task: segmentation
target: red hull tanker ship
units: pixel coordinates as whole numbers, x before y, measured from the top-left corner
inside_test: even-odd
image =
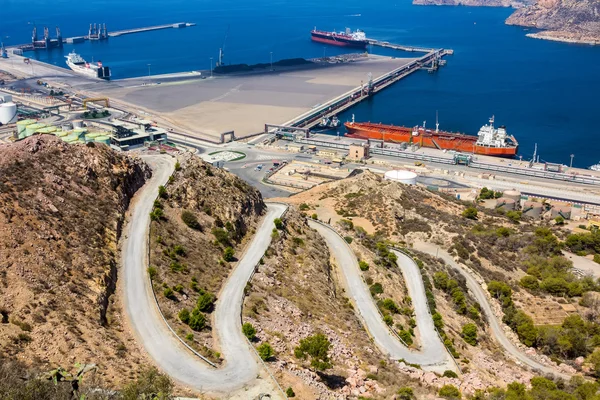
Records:
[[[354,122],[354,116],[353,121],[344,123],[348,133],[344,136],[365,139],[372,139],[383,140],[384,142],[411,143],[425,147],[435,148],[445,150],[452,150],[470,153],[501,157],[515,157],[518,147],[518,143],[514,136],[508,135],[505,126],[494,128],[494,117],[490,118],[489,123],[481,127],[477,136],[440,131],[438,123],[435,130],[426,129],[425,125],[412,128],[372,123],[364,123]]]
[[[311,31],[311,39],[316,42],[324,43],[337,46],[357,48],[362,49],[366,49],[368,42],[365,33],[359,30],[353,32],[347,27],[345,32],[328,32],[317,30],[315,26],[315,29]]]

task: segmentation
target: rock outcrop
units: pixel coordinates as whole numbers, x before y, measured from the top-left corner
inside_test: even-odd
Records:
[[[527,36],[536,38],[579,43],[600,44],[600,0],[472,0],[413,0],[414,5],[449,5],[510,7],[517,9],[505,22],[509,25],[515,25],[539,29],[541,32],[529,33]]]
[[[0,325],[0,356],[20,359],[39,368],[71,367],[76,362],[93,362],[99,364],[107,381],[119,381],[141,360],[133,348],[133,340],[121,324],[120,309],[114,298],[117,275],[117,246],[129,201],[150,175],[150,170],[142,161],[116,153],[104,145],[69,145],[52,136],[35,136],[11,145],[0,145],[0,276],[0,309],[4,323]]]

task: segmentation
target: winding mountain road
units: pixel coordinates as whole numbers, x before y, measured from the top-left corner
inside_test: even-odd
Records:
[[[248,386],[256,380],[259,370],[256,358],[241,331],[241,312],[244,287],[251,276],[256,265],[270,244],[274,218],[280,217],[287,207],[279,204],[269,204],[266,214],[254,237],[223,287],[216,304],[213,328],[217,336],[222,355],[226,362],[224,368],[214,369],[196,356],[179,341],[169,329],[159,312],[147,274],[147,267],[149,216],[160,185],[165,184],[174,169],[175,160],[169,157],[152,156],[143,158],[153,169],[153,176],[135,196],[130,207],[131,212],[125,232],[122,250],[122,273],[121,287],[127,317],[137,338],[147,352],[160,368],[175,380],[191,388],[204,392],[230,393]],[[249,391],[244,398],[252,398]],[[261,380],[262,385],[265,386],[265,380]]]
[[[341,236],[330,227],[315,221],[309,220],[309,225],[316,230],[324,238],[338,265],[345,279],[347,294],[353,301],[356,309],[365,327],[380,350],[391,358],[396,360],[403,359],[409,363],[418,364],[425,369],[438,372],[442,372],[446,370],[456,370],[456,366],[447,351],[437,333],[428,310],[424,287],[418,267],[410,257],[398,252],[398,264],[405,278],[415,311],[415,315],[422,345],[421,351],[413,351],[407,348],[390,330],[383,320],[366,284],[362,279],[357,259],[353,251]]]
[[[523,351],[516,347],[506,335],[499,321],[492,310],[484,290],[471,273],[455,261],[450,254],[440,248],[435,244],[419,242],[414,244],[414,249],[440,258],[463,276],[466,280],[467,287],[481,306],[487,319],[493,335],[503,348],[511,355],[520,362],[540,372],[556,376],[566,380],[570,380],[571,376],[557,371],[553,368],[546,365],[542,364],[526,355]]]

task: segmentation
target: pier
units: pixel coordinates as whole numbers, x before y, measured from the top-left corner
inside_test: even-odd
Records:
[[[63,43],[74,44],[81,43],[90,40],[105,40],[111,37],[116,37],[130,34],[141,33],[159,30],[170,29],[176,29],[189,27],[197,25],[196,23],[184,22],[178,22],[176,23],[129,29],[107,32],[106,25],[98,24],[90,25],[89,31],[88,35],[64,38],[60,34],[60,30],[56,27],[57,35],[57,39],[50,39],[47,28],[44,29],[44,39],[40,41],[37,40],[37,30],[34,26],[33,35],[33,39],[32,43],[19,45],[7,46],[7,49],[12,49],[12,54],[18,54],[19,52],[32,51],[38,49],[48,49],[54,47],[61,47]]]
[[[427,69],[430,73],[436,71],[441,66],[446,64],[442,57],[453,54],[453,50],[449,49],[426,49],[422,48],[390,44],[386,42],[381,42],[400,50],[405,48],[412,49],[411,51],[420,51],[427,52],[427,54],[389,72],[375,79],[371,79],[366,83],[308,112],[285,124],[290,127],[305,128],[312,128],[320,123],[323,118],[329,118],[341,112],[370,97],[396,82],[421,69]]]
[[[146,32],[158,30],[169,29],[173,28],[175,29],[188,27],[195,26],[195,23],[179,22],[180,23],[153,26],[138,28],[109,32],[108,35],[110,37],[116,37],[125,35],[130,34]]]

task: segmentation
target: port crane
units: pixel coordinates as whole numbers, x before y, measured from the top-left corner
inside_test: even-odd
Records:
[[[217,67],[222,66],[223,66],[224,51],[225,47],[226,41],[228,37],[230,29],[230,26],[228,26],[224,39],[222,47],[219,50],[219,55],[218,60],[216,64]]]

